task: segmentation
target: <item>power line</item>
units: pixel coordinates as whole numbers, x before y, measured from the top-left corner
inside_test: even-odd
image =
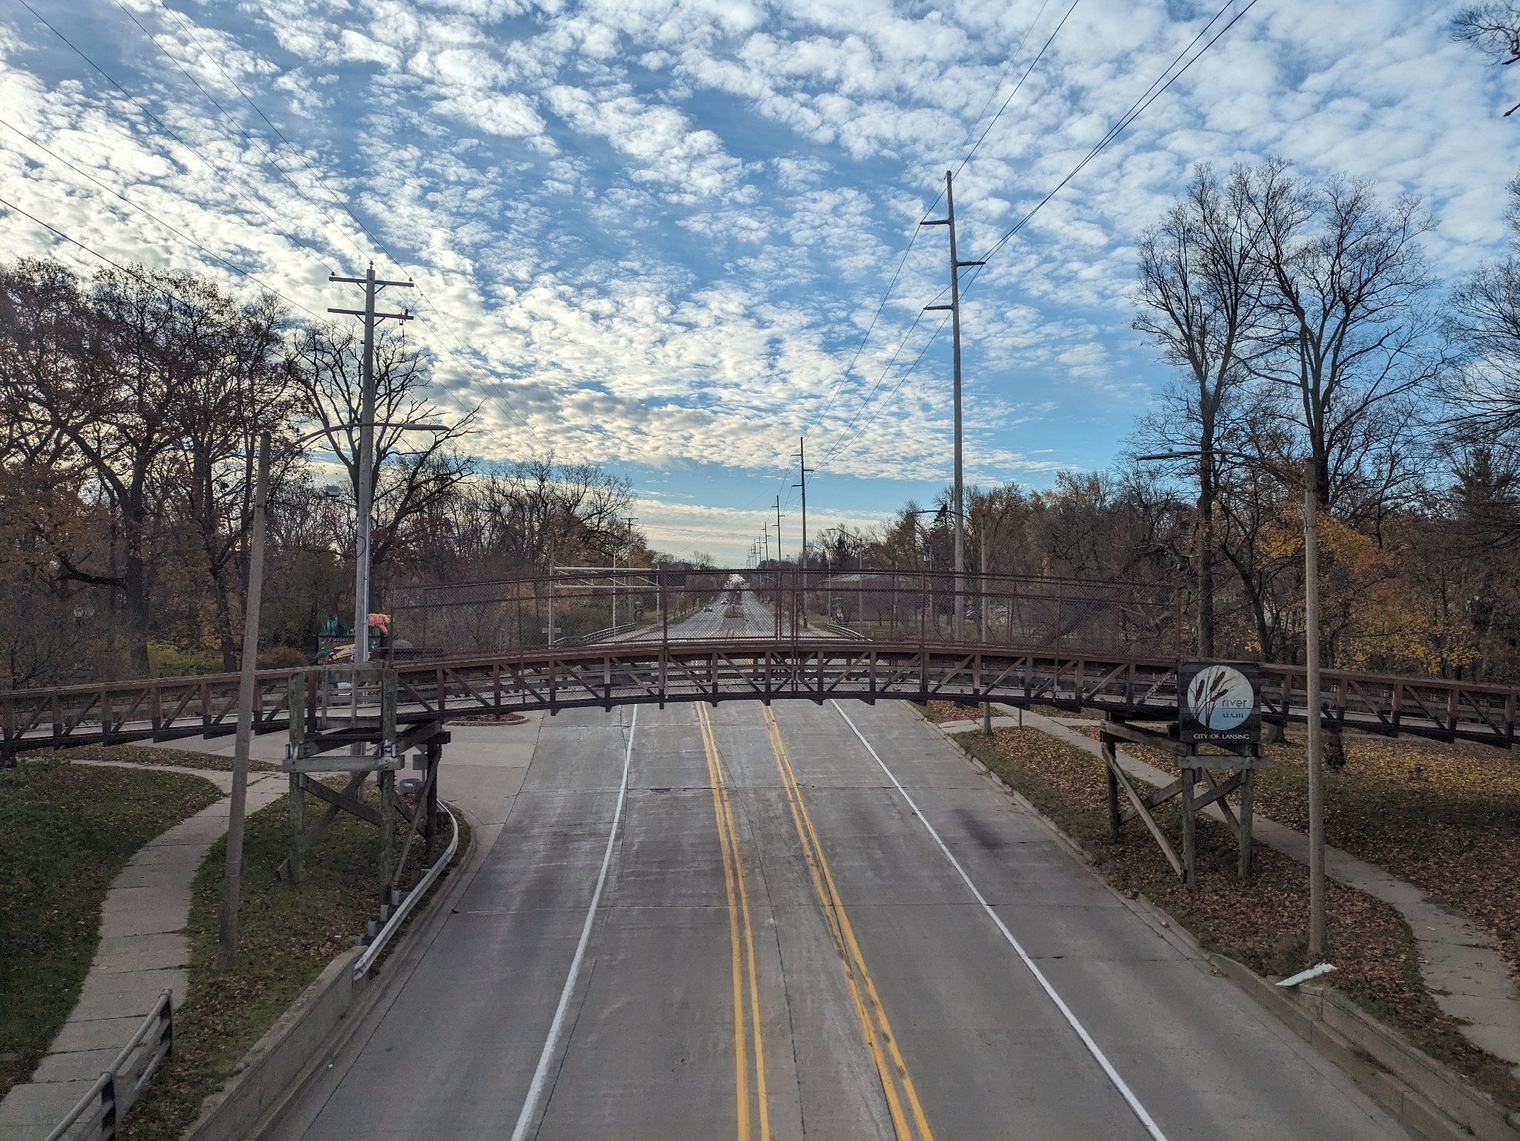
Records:
[[[207,256],[222,264],[232,271],[252,281],[271,294],[280,298],[290,305],[316,317],[317,313],[270,286],[255,274],[205,246],[199,241],[89,173],[1,117],[0,124],[25,140],[41,151],[148,217],[195,247]]]
[[[138,108],[153,124],[191,153],[206,169],[216,172],[214,165],[149,109],[139,97],[134,95],[83,51],[57,27],[49,21],[27,0],[20,0],[23,6],[88,65]],[[257,141],[267,155],[274,170],[310,204],[327,213],[330,209],[317,202],[278,165],[272,149],[233,120],[228,112],[148,30],[130,11],[123,7],[123,11],[153,44],[174,64],[238,131],[250,143]],[[287,230],[260,204],[229,183],[229,187],[240,200],[250,205],[272,223],[277,231],[293,245],[304,247],[325,260],[327,256],[308,242],[298,239]],[[397,259],[339,198],[339,204],[360,229],[393,264],[412,274],[413,269]],[[246,92],[221,66],[212,53],[207,53],[259,115],[287,145],[294,146],[253,102]],[[462,340],[437,307],[419,288],[419,299],[426,303],[463,351],[465,347]],[[526,418],[506,399],[497,392],[495,397],[512,418],[527,426]],[[187,32],[204,53],[205,48],[187,27]],[[344,233],[344,239],[363,255],[357,244]],[[449,391],[448,396],[463,409],[463,404]],[[185,28],[184,22],[173,9],[168,9]],[[306,167],[320,180],[310,162]],[[304,306],[299,307],[308,312],[313,312]]]
[[[257,145],[267,157],[269,164],[280,177],[311,205],[323,208],[313,198],[282,169],[275,159],[274,152],[263,139],[258,139],[233,118],[229,112],[180,60],[167,50],[158,39],[121,0],[114,0],[116,5],[157,49],[167,59],[175,66],[218,112],[224,120],[234,128],[249,145]],[[344,233],[344,238],[361,258],[365,256],[364,251]],[[217,66],[225,77],[230,78],[217,61]]]
[[[844,380],[852,369],[879,317],[889,296],[903,269],[921,228],[923,220],[928,218],[944,195],[945,190],[941,188],[917,226],[866,330],[823,409],[808,426],[805,432],[811,431],[829,411],[843,387]],[[1073,0],[1065,13],[1027,66],[1012,90],[967,152],[956,169],[957,174],[964,169],[1048,50],[1081,0]],[[984,103],[966,137],[969,143],[985,111],[995,98],[1014,62],[1037,25],[1050,0],[1042,0],[1040,7],[1012,52],[1001,76]],[[890,362],[841,433],[847,433],[850,427],[869,404],[890,368]],[[837,453],[837,448],[828,453],[820,462],[825,463]],[[907,339],[906,335],[903,342],[899,346],[899,354]]]
[[[881,413],[890,403],[921,362],[949,321],[948,315],[934,329],[924,347],[898,379],[897,383],[878,406],[871,416],[852,437],[845,440],[829,454],[832,458],[841,455],[864,435]]]
[[[109,265],[149,288],[155,289],[172,299],[190,307],[194,303],[177,292],[145,275],[137,268],[123,264],[97,250],[8,200],[0,197],[0,207],[5,207],[26,218],[63,240]]]
[[[969,162],[988,134],[1016,95],[1053,42],[1081,0],[1072,0],[1071,4],[1034,58],[1025,69],[1018,82],[1003,103],[956,169],[955,174],[959,174]],[[1023,44],[1037,22],[1049,0],[1045,0],[1024,36],[1015,52],[1022,50]],[[943,197],[942,190],[939,197]],[[983,113],[986,113],[984,104]],[[935,201],[937,206],[938,196]],[[996,93],[994,89],[994,98]]]
[[[169,12],[194,43],[247,103],[255,113],[291,151],[313,177],[317,184],[325,186],[320,172],[301,154],[299,149],[262,110],[237,80],[222,65],[217,56],[203,45],[191,25],[187,23],[179,12],[165,4],[165,10]],[[384,252],[382,244],[341,196],[333,193],[334,203],[347,214],[363,235]]]
[[[1151,85],[1073,168],[1057,184],[980,258],[984,261],[989,259],[1019,233],[1044,206],[1130,125],[1238,22],[1255,6],[1258,0],[1251,0],[1174,74],[1168,75],[1237,0],[1228,0],[1162,72]],[[965,286],[969,289],[981,272],[979,266]]]
[[[216,168],[191,145],[146,106],[140,97],[134,95],[108,73],[44,16],[27,0],[18,0],[24,7],[88,65],[138,108],[147,118],[194,156],[208,170],[217,173]],[[287,231],[273,215],[259,203],[253,200],[229,183],[229,189],[242,201],[264,216],[284,238],[293,245],[313,248],[309,244],[299,241]]]
[[[1235,15],[1174,74],[1173,70],[1204,37],[1232,5],[1233,0],[1224,4],[1121,117],[1057,185],[979,259],[984,262],[990,258],[1026,226],[1032,217],[1108,146],[1239,21],[1255,6],[1258,0],[1251,0]],[[849,442],[830,452],[823,462],[840,454],[871,425],[884,407],[889,404],[926,353],[945,324],[943,320],[929,342],[870,418]],[[962,288],[967,290],[984,268],[978,266]]]

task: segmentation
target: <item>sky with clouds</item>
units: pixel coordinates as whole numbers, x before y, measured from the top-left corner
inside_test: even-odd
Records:
[[[1046,196],[1194,40],[1237,23],[979,271],[963,300],[967,482],[1047,485],[1057,469],[1103,467],[1166,376],[1131,325],[1135,235],[1158,217],[1200,160],[1220,167],[1282,155],[1308,176],[1340,171],[1373,179],[1382,195],[1419,194],[1438,220],[1426,249],[1447,286],[1503,247],[1505,194],[1520,125],[1501,119],[1514,81],[1448,37],[1454,5],[1421,0],[1236,0],[1211,27],[1218,0],[967,0],[960,2],[673,0],[0,0],[0,198],[108,258],[212,273],[234,289],[276,288],[298,318],[354,303],[328,272],[414,276],[418,319],[407,330],[436,353],[440,405],[482,408],[483,427],[470,444],[485,461],[546,455],[597,462],[634,480],[641,524],[659,548],[742,560],[782,496],[786,550],[798,542],[794,452],[807,437],[810,527],[874,523],[911,495],[926,501],[950,478],[950,340],[936,311],[948,281],[946,230],[917,225],[943,211],[944,171],[954,169],[960,257],[984,253]],[[50,254],[89,272],[101,263],[14,210],[0,207],[5,257]]]

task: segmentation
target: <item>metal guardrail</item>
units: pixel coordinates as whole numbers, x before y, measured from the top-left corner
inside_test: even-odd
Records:
[[[76,1105],[47,1136],[46,1141],[83,1141],[87,1139],[105,1141],[116,1137],[121,1123],[162,1061],[172,1053],[173,1035],[172,991],[165,990],[159,997],[153,1009],[127,1044]],[[87,1121],[85,1130],[71,1134],[70,1130]]]
[[[425,895],[457,853],[459,838],[458,820],[447,806],[442,806],[449,817],[452,829],[452,837],[446,850],[397,906],[373,940],[355,962],[353,975],[355,982],[364,977],[409,913]]]

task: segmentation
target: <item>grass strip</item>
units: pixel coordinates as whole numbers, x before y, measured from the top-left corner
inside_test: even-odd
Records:
[[[1096,869],[1121,892],[1144,895],[1169,914],[1205,948],[1239,960],[1262,975],[1281,976],[1303,968],[1306,964],[1308,877],[1305,866],[1259,843],[1253,851],[1254,875],[1247,884],[1235,879],[1237,855],[1232,835],[1222,824],[1200,816],[1196,835],[1197,887],[1189,892],[1169,867],[1150,834],[1133,821],[1114,839],[1109,830],[1106,809],[1106,784],[1100,759],[1033,728],[1003,728],[990,739],[975,731],[956,735],[957,742],[1092,854]],[[1503,1062],[1475,1046],[1461,1034],[1458,1021],[1441,1010],[1422,983],[1417,945],[1408,926],[1394,907],[1333,880],[1328,885],[1329,936],[1337,971],[1329,981],[1379,1020],[1398,1029],[1428,1053],[1460,1073],[1508,1107],[1520,1107],[1520,1085]],[[1180,851],[1181,813],[1170,804],[1155,815]]]
[[[197,1116],[203,1099],[220,1089],[248,1051],[333,958],[351,946],[378,912],[379,833],[372,825],[342,813],[308,854],[305,880],[295,887],[278,880],[274,871],[288,853],[288,797],[282,797],[249,817],[246,826],[238,969],[224,973],[211,969],[218,936],[222,882],[225,870],[225,840],[217,842],[196,875],[189,927],[192,947],[190,982],[185,1004],[177,1014],[174,1055],[157,1074],[144,1097],[131,1112],[120,1135],[126,1141],[171,1141],[180,1137]],[[308,821],[325,807],[308,793],[306,809]],[[408,870],[417,869],[420,840],[414,844]],[[461,853],[466,849],[465,824],[461,821]],[[372,782],[367,800],[377,805]]]
[[[0,770],[0,967],[0,1095],[30,1075],[74,1007],[99,941],[101,910],[109,886],[143,844],[219,799],[216,786],[192,775],[66,764],[51,755],[25,759],[15,768]]]
[[[233,757],[199,752],[188,749],[162,748],[148,745],[128,744],[106,746],[97,744],[80,746],[38,754],[41,758],[55,761],[70,760],[106,760],[150,766],[168,766],[208,771],[229,772],[233,771]],[[278,770],[278,764],[255,760],[251,762],[252,771]]]

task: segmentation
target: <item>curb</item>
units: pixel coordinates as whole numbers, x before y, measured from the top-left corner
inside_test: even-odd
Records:
[[[1509,1112],[1392,1029],[1377,1021],[1344,995],[1328,987],[1304,984],[1291,994],[1232,958],[1206,950],[1165,910],[1143,895],[1133,898],[1117,891],[1096,869],[1096,856],[997,776],[948,732],[924,718],[979,771],[1017,802],[1040,818],[1075,854],[1079,855],[1105,886],[1171,944],[1209,964],[1232,981],[1294,1033],[1347,1073],[1358,1087],[1407,1128],[1429,1141],[1515,1141],[1520,1138],[1520,1110]]]
[[[482,848],[479,838],[482,826],[474,816],[457,805],[450,805],[470,826],[469,846],[456,855],[456,860],[422,908],[409,919],[407,927],[395,937],[382,958],[355,987],[355,999],[342,1020],[319,1042],[279,1100],[245,1133],[228,1137],[225,1141],[246,1141],[278,1135],[312,1086],[326,1073],[355,1035],[361,1031],[387,996],[393,997],[409,977],[456,902],[476,876],[489,849]],[[181,1141],[219,1141],[223,1140],[187,1136]]]
[[[263,1135],[319,1070],[321,1063],[345,1042],[382,988],[369,984],[383,972],[383,963],[399,958],[422,931],[429,929],[443,902],[456,896],[457,873],[470,866],[477,847],[472,823],[469,848],[459,854],[454,865],[443,873],[448,881],[426,899],[405,932],[398,934],[381,961],[363,980],[353,980],[353,965],[365,948],[355,946],[332,960],[240,1061],[237,1069],[220,1090],[204,1099],[198,1116],[182,1136],[182,1141],[241,1141]]]

